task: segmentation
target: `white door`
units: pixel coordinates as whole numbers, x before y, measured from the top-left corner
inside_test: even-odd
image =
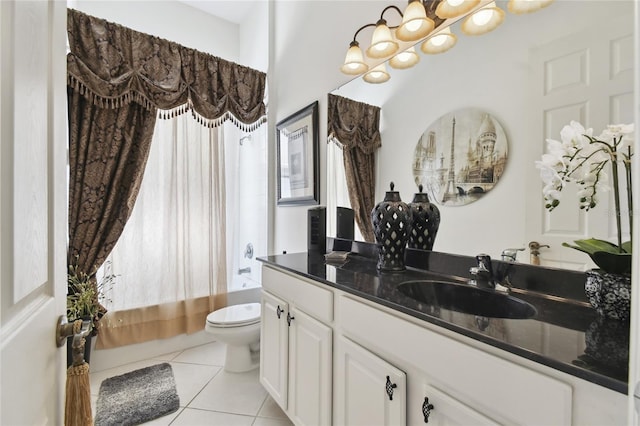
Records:
[[[361,426],[406,425],[406,374],[376,355],[348,339],[341,336],[338,343],[335,384],[336,425]]]
[[[287,302],[263,290],[262,294],[260,350],[260,382],[283,410],[287,410],[288,360],[288,327],[286,319],[288,308]]]
[[[62,424],[64,412],[65,351],[56,347],[56,324],[59,316],[65,313],[66,285],[67,191],[66,168],[66,64],[65,60],[66,4],[60,1],[4,1],[0,2],[0,142],[0,203],[1,246],[0,251],[1,302],[0,352],[0,425]]]
[[[291,324],[289,330],[289,388],[288,403],[290,416],[295,423],[301,425],[331,425],[332,368],[332,329],[297,309],[291,309]]]
[[[604,20],[598,23],[596,31],[592,28],[534,49],[530,52],[532,117],[531,122],[532,139],[528,141],[526,158],[532,159],[527,176],[526,241],[535,241],[551,247],[540,249],[540,265],[547,266],[583,270],[594,267],[587,255],[572,249],[563,247],[562,243],[591,237],[615,241],[615,232],[612,195],[601,194],[601,200],[598,206],[587,213],[579,209],[575,187],[564,188],[560,205],[552,212],[545,211],[539,170],[534,167],[533,161],[539,159],[546,148],[546,138],[560,140],[560,129],[573,119],[594,130],[594,134],[598,136],[607,124],[633,123],[633,21],[631,17],[622,17],[617,20]]]

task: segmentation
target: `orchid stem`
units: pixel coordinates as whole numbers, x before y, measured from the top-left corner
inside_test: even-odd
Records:
[[[628,214],[630,233],[631,246],[633,247],[633,212],[632,189],[631,159],[632,154],[631,152],[631,148],[629,145],[628,150],[628,155],[624,162],[625,170],[626,174],[627,192]]]
[[[617,231],[618,250],[623,253],[622,244],[621,216],[620,204],[619,187],[618,166],[616,160],[616,152],[615,147],[611,150],[611,154],[612,162],[611,160],[612,169],[614,196]]]

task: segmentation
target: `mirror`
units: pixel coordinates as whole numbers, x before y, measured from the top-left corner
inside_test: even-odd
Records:
[[[463,36],[457,22],[451,28],[458,36],[458,43],[450,51],[437,55],[421,55],[420,62],[412,68],[403,70],[389,69],[392,79],[379,85],[366,83],[359,77],[334,90],[334,94],[381,107],[381,124],[382,146],[376,154],[376,202],[381,201],[392,180],[405,203],[410,202],[418,191],[414,179],[412,165],[416,144],[429,125],[445,114],[463,108],[478,108],[488,112],[500,121],[509,140],[509,158],[500,181],[491,192],[476,202],[462,206],[440,206],[441,222],[433,250],[468,255],[487,253],[497,258],[505,248],[525,248],[530,238],[525,229],[531,214],[543,214],[542,194],[538,193],[539,179],[534,163],[537,159],[530,149],[532,145],[544,147],[543,130],[559,140],[559,129],[569,122],[545,122],[542,118],[542,107],[536,99],[536,94],[543,90],[541,79],[531,68],[532,53],[541,47],[568,42],[573,34],[584,33],[598,43],[598,32],[604,23],[633,32],[633,0],[610,2],[604,0],[584,2],[558,1],[535,13],[520,15],[506,14],[504,23],[492,32],[481,36]],[[335,172],[343,167],[337,163],[332,148],[327,149],[328,235],[335,236],[335,206],[349,206]],[[616,111],[594,123],[594,118],[585,113],[580,120],[589,120],[597,133],[611,120],[633,121],[632,95],[631,99]],[[610,102],[608,98],[589,93],[591,104]],[[609,62],[609,58],[590,57],[586,56],[575,61]],[[539,197],[539,203],[527,204],[529,196]],[[573,84],[569,81],[562,82],[563,73],[557,75],[558,84]],[[633,63],[633,49],[629,55],[622,51],[620,57],[631,56],[628,62]],[[624,90],[633,93],[633,78]],[[506,0],[498,3],[506,12]],[[567,58],[567,66],[577,65]]]

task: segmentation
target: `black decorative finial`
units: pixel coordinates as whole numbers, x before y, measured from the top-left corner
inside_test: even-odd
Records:
[[[390,182],[390,190],[393,191],[394,189],[394,182]]]
[[[423,191],[423,185],[421,184],[419,184],[418,187],[420,193],[424,192]]]

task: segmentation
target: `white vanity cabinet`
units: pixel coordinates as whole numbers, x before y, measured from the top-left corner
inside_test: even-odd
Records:
[[[406,374],[381,358],[350,340],[342,336],[337,339],[337,349],[334,390],[335,394],[335,424],[344,426],[357,425],[367,426],[372,425],[386,426],[391,425],[406,426]]]
[[[406,372],[408,384],[407,424],[424,424],[422,406],[426,397],[433,406],[429,418],[429,424],[442,425],[468,424],[585,425],[624,424],[626,396],[578,378],[469,339],[436,326],[430,326],[384,307],[344,294],[336,299],[336,324],[340,326],[341,333]]]
[[[331,291],[281,272],[266,267],[263,272],[262,314],[260,368],[260,381],[270,394],[296,425],[331,425],[332,371],[332,329],[331,324],[333,309],[333,295]]]
[[[263,272],[263,317],[261,340],[261,382],[295,424],[336,425],[424,425],[426,411],[430,425],[486,425],[507,424],[530,425],[587,425],[624,424],[626,419],[626,395],[614,391],[411,316],[358,296],[265,265]],[[393,391],[391,398],[386,391],[388,385]],[[292,317],[290,327],[287,323],[288,314]]]

